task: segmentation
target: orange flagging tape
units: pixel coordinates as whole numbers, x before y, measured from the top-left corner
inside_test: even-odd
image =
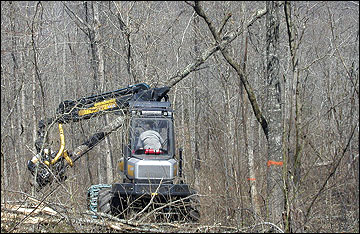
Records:
[[[247,178],[248,181],[255,181],[257,179],[253,178]]]
[[[271,165],[277,165],[282,166],[283,164],[283,162],[278,162],[270,160],[267,162],[267,166],[269,167]]]

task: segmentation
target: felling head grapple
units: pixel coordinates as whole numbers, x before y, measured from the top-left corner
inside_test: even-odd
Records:
[[[169,91],[169,87],[151,88],[145,84],[137,84],[123,89],[83,98],[73,101],[64,101],[59,106],[56,117],[39,122],[38,140],[35,142],[37,153],[28,163],[28,168],[36,177],[36,181],[40,189],[55,180],[60,182],[66,180],[65,171],[67,166],[73,166],[74,162],[84,155],[108,135],[121,127],[129,129],[127,141],[124,148],[124,155],[119,164],[123,177],[122,183],[93,185],[88,189],[88,196],[91,210],[95,212],[99,211],[123,216],[135,207],[141,209],[150,202],[159,201],[164,210],[178,216],[189,218],[196,221],[199,217],[199,213],[192,202],[196,195],[195,191],[182,181],[182,150],[176,158],[173,118],[173,111],[167,94]],[[99,115],[116,112],[117,118],[71,152],[65,149],[65,139],[62,125],[71,122],[75,122],[95,117]],[[58,123],[60,136],[60,148],[56,153],[45,147],[46,131],[53,123]],[[178,184],[174,184],[175,178],[180,178]]]

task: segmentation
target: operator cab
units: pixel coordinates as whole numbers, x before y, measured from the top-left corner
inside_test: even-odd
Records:
[[[171,183],[177,174],[177,170],[178,164],[175,158],[175,145],[174,140],[173,117],[169,102],[148,101],[129,102],[130,119],[129,128],[129,135],[126,153],[127,157],[120,161],[120,170],[124,172],[124,181],[129,180],[138,183],[159,183],[160,180],[163,183]]]
[[[173,118],[169,102],[157,102],[147,101],[145,102],[136,102],[130,103],[131,110],[130,135],[130,144],[131,156],[141,159],[166,159],[174,157],[174,141]]]

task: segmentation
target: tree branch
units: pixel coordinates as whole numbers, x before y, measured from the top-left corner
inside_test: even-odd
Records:
[[[225,46],[220,46],[223,42],[220,38],[220,34],[216,30],[211,21],[207,16],[203,10],[199,2],[197,0],[195,3],[194,9],[197,13],[200,16],[204,19],[208,26],[216,42],[219,43],[219,47],[222,54],[229,64],[234,68],[243,84],[247,93],[249,99],[255,115],[258,121],[261,125],[267,139],[268,137],[268,125],[266,120],[257,102],[255,94],[249,82],[248,81],[246,76],[240,65],[233,60],[229,54],[225,49]],[[247,27],[253,23],[255,19],[257,19],[266,14],[266,10],[259,10],[254,14],[252,19],[248,23]],[[234,40],[239,34],[237,33],[230,36],[229,40]]]
[[[68,14],[70,18],[72,18],[76,25],[78,26],[80,30],[82,30],[89,38],[89,33],[83,28],[84,26],[87,30],[91,30],[93,28],[90,25],[85,22],[77,15],[63,2],[62,2],[65,7],[66,11]],[[74,16],[75,18],[74,20],[73,18]]]
[[[219,35],[220,35],[225,25],[231,17],[233,15],[230,13],[228,13],[223,20],[222,24],[221,24],[220,28],[217,33]]]
[[[223,49],[229,44],[238,36],[243,32],[240,28],[238,28],[232,32],[225,38],[224,38],[214,46],[207,49],[196,59],[196,61],[192,63],[185,67],[183,71],[179,71],[165,82],[167,86],[171,88],[187,76],[192,72],[197,70],[199,66],[205,62],[209,57],[217,51],[221,49]],[[249,21],[247,25],[247,27],[251,26],[252,23],[256,21],[256,19],[257,19],[266,14],[266,10],[264,9],[256,12]],[[192,7],[196,7],[196,6],[192,4],[187,2],[187,4],[191,5]]]
[[[357,125],[353,128],[349,138],[345,147],[343,150],[342,154],[339,159],[337,163],[336,163],[328,176],[324,182],[322,186],[318,192],[315,196],[307,210],[305,217],[305,220],[304,225],[307,223],[310,212],[315,202],[319,196],[325,188],[329,180],[335,173],[346,152],[349,147],[351,141],[353,137],[355,130],[358,126],[358,124],[355,124]]]

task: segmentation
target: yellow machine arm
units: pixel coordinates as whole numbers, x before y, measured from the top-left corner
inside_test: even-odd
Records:
[[[67,150],[65,150],[65,138],[62,124],[60,122],[58,125],[59,129],[60,139],[60,148],[57,154],[54,159],[53,158],[50,162],[46,160],[46,161],[43,162],[48,166],[53,165],[59,160],[62,155],[71,167],[73,166],[73,162],[71,158],[69,156],[67,152]]]

